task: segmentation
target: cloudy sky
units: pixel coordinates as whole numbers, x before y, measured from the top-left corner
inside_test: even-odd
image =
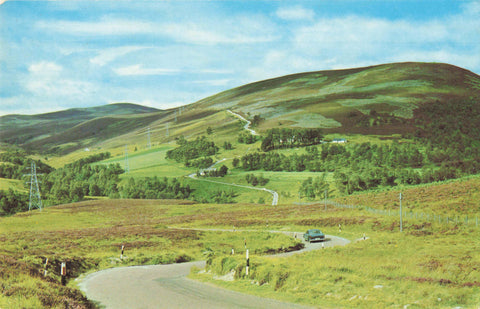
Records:
[[[393,62],[411,61],[444,62],[460,66],[480,74],[480,1],[426,0],[374,0],[244,1],[240,0],[206,1],[73,1],[7,1],[0,5],[0,115],[17,113],[34,114],[76,107],[86,107],[118,102],[131,102],[163,109],[190,103],[227,89],[263,79],[299,72],[356,67]]]

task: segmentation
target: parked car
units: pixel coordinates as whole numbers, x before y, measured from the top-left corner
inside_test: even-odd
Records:
[[[305,241],[309,242],[316,241],[324,241],[325,239],[325,234],[318,229],[309,229],[308,231],[304,233],[304,237]]]

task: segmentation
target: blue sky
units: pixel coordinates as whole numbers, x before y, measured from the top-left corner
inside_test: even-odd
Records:
[[[480,74],[480,1],[426,0],[379,0],[241,1],[209,1],[7,1],[0,5],[0,115],[17,113],[26,114],[41,113],[77,107],[87,107],[119,102],[129,102],[165,109],[193,102],[225,90],[251,82],[298,72],[358,67],[393,62],[411,61],[442,62],[453,64]]]

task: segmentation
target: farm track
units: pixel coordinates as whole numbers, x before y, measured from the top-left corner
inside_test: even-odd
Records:
[[[192,267],[202,268],[206,265],[205,261],[177,264],[140,266],[113,268],[91,274],[84,278],[79,285],[88,298],[99,303],[102,307],[119,309],[126,308],[245,308],[308,308],[308,307],[292,303],[283,302],[228,290],[208,284],[186,278]],[[317,243],[307,243],[304,249],[297,251],[278,254],[270,257],[286,257],[308,251],[337,246],[343,246],[351,242],[346,239],[334,236],[327,235],[325,242]],[[301,232],[269,231],[273,233],[283,233],[295,237],[304,237]],[[224,229],[192,229],[207,231],[235,231]]]

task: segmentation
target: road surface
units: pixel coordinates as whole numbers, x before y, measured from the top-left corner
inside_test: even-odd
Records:
[[[189,263],[162,265],[138,266],[114,268],[105,270],[88,275],[79,284],[80,288],[89,299],[108,309],[157,308],[223,308],[273,308],[277,309],[288,308],[309,308],[303,306],[231,291],[208,284],[195,281],[187,278],[192,266],[200,268],[205,268],[205,261],[199,261]],[[340,245],[346,245],[349,241],[342,238],[328,235],[323,247],[330,247]],[[283,257],[311,250],[322,249],[322,243],[307,244],[305,248],[297,252],[292,252],[275,255],[273,257]],[[302,233],[290,233],[292,236],[296,234],[298,238],[303,237]]]

